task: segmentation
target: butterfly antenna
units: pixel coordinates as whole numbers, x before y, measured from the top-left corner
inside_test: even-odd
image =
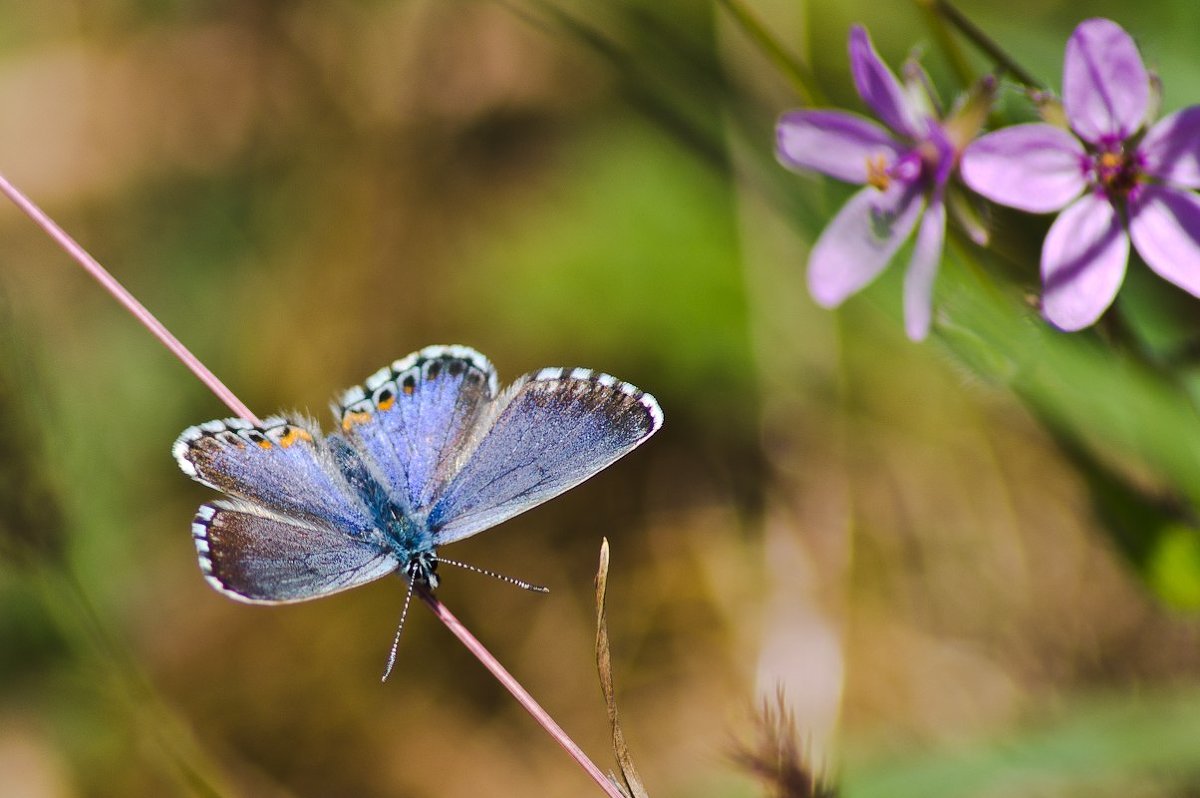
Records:
[[[392,671],[396,660],[398,645],[405,623],[411,600],[414,588],[414,583],[410,580],[404,603],[400,620],[390,651],[384,674],[381,681],[386,682]]]
[[[549,588],[512,577],[487,569],[475,566],[458,561],[444,558],[439,556],[436,561],[461,568],[494,578],[532,592],[543,593],[549,593]]]

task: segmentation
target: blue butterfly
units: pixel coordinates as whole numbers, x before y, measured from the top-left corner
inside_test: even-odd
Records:
[[[501,392],[493,366],[483,355],[465,346],[430,346],[399,360],[344,393],[332,407],[339,429],[326,436],[311,418],[274,416],[259,427],[240,419],[216,420],[186,429],[174,444],[173,454],[186,475],[230,497],[201,505],[192,525],[201,570],[211,586],[235,600],[263,604],[298,602],[345,590],[399,571],[414,585],[436,589],[438,561],[437,548],[481,532],[574,487],[634,449],[660,428],[664,417],[655,397],[611,376],[585,369],[548,368],[525,375]]]

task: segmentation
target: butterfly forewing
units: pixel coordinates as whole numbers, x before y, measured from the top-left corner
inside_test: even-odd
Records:
[[[662,413],[654,397],[608,375],[585,370],[551,368],[521,378],[506,393],[489,429],[481,431],[478,443],[431,510],[427,522],[437,546],[459,540],[497,524],[535,506],[581,483],[639,445],[662,425]]]
[[[338,417],[344,436],[374,464],[386,486],[410,513],[416,514],[427,508],[452,473],[482,411],[496,396],[496,377],[490,362],[480,353],[464,346],[431,346],[411,355],[376,373],[363,385],[346,391],[338,405]]]
[[[193,533],[202,572],[213,587],[238,600],[256,603],[279,603],[301,601],[344,590],[373,580],[395,571],[400,563],[393,552],[376,533],[353,537],[339,530],[277,517],[251,504],[220,501],[202,505],[193,523]]]
[[[373,514],[346,480],[316,427],[309,422],[272,417],[259,428],[239,419],[214,421],[185,430],[176,442],[173,451],[182,470],[194,479],[230,495],[257,503],[277,514],[295,518],[307,523],[340,529],[350,534],[362,534],[376,527]]]

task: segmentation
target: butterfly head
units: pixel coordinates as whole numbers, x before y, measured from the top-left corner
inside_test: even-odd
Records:
[[[435,550],[426,550],[414,554],[409,560],[405,568],[405,573],[412,585],[424,587],[434,591],[439,586],[439,579],[436,571],[438,562]]]

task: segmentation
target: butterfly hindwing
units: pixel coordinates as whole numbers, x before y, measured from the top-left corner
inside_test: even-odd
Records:
[[[278,517],[250,503],[218,501],[202,505],[193,523],[193,535],[202,572],[213,587],[237,600],[254,603],[281,603],[301,601],[326,595],[369,582],[396,570],[400,561],[377,533],[352,536],[340,530]]]
[[[185,430],[174,444],[173,452],[181,469],[194,479],[229,495],[256,503],[277,514],[295,518],[305,523],[342,529],[350,533],[362,534],[376,527],[372,513],[356,490],[350,486],[316,426],[309,422],[272,417],[258,427],[239,419],[213,421]]]
[[[364,385],[346,391],[335,410],[344,436],[374,464],[386,486],[413,515],[428,507],[458,465],[458,460],[481,412],[491,403],[497,392],[495,371],[485,356],[465,346],[429,346],[394,363],[369,378]]]
[[[660,427],[664,416],[653,396],[609,375],[582,369],[549,368],[520,378],[498,401],[490,428],[479,432],[478,442],[429,513],[427,522],[437,546],[452,542],[484,530],[533,507],[581,483],[639,445]]]

